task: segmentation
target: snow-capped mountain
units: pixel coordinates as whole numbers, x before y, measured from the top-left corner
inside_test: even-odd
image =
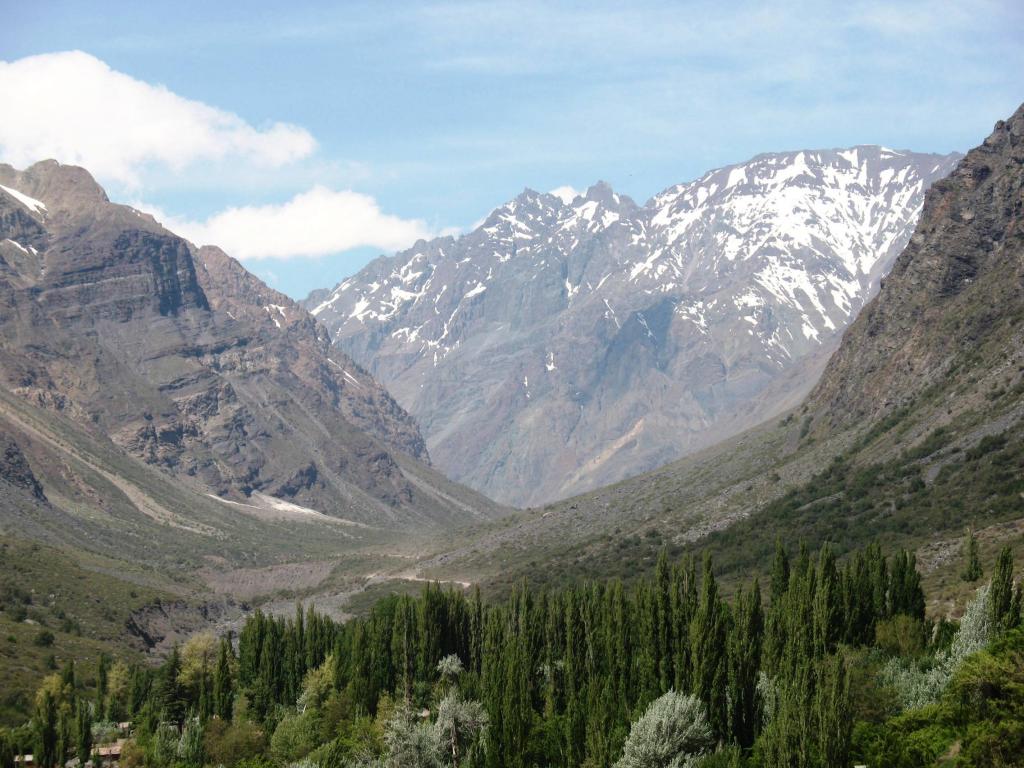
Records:
[[[666,190],[641,207],[601,182],[575,197],[526,191],[498,209],[470,234],[421,242],[396,256],[379,258],[332,290],[312,294],[305,304],[328,328],[335,343],[372,371],[419,421],[435,464],[451,476],[499,500],[522,505],[548,501],[636,474],[722,439],[784,410],[805,395],[842,333],[911,236],[928,185],[951,172],[960,155],[929,155],[861,145],[850,149],[766,154]]]

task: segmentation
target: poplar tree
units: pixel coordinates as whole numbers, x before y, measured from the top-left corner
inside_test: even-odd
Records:
[[[84,766],[86,762],[90,759],[92,747],[92,719],[88,704],[83,700],[78,701],[76,716],[76,742],[77,754],[80,766]]]
[[[68,754],[74,745],[74,739],[71,732],[71,724],[68,718],[68,712],[62,707],[58,709],[57,730],[57,736],[55,748],[55,758],[57,766],[63,766]]]
[[[704,705],[712,730],[721,739],[727,732],[728,722],[727,705],[726,624],[727,618],[718,591],[716,582],[712,571],[710,554],[705,552],[700,601],[691,626],[690,639],[693,669],[693,692]]]
[[[773,563],[771,577],[771,599],[773,603],[778,602],[787,590],[789,585],[790,575],[790,568],[788,556],[782,544],[781,538],[776,538],[775,553]]]
[[[691,649],[689,632],[698,599],[696,572],[694,559],[692,555],[685,557],[683,562],[674,569],[673,576],[674,584],[672,590],[672,629],[675,650],[674,667],[674,688],[680,692],[691,692],[693,687],[691,674],[692,670]]]
[[[15,764],[15,759],[17,752],[15,743],[11,735],[4,730],[0,730],[0,765],[4,768],[14,768]]]
[[[108,692],[109,684],[109,671],[110,657],[105,653],[101,653],[99,659],[97,671],[96,698],[96,706],[95,711],[98,718],[103,718],[105,711],[105,703]]]
[[[925,602],[919,574],[916,569],[916,559],[915,555],[904,550],[899,550],[893,560],[893,565],[890,577],[890,615],[904,614],[922,620],[925,616]]]
[[[666,549],[662,548],[659,554],[656,566],[654,580],[654,603],[655,613],[654,620],[657,643],[656,649],[659,685],[659,691],[666,691],[673,683],[673,647],[671,578]]]
[[[966,539],[963,546],[963,551],[965,559],[965,565],[960,577],[965,581],[970,583],[977,582],[983,575],[982,567],[980,560],[978,544],[972,530],[968,528]]]
[[[564,665],[566,700],[566,707],[564,723],[565,734],[564,741],[565,758],[568,765],[580,765],[585,757],[585,714],[583,708],[583,686],[582,629],[578,614],[579,608],[578,593],[570,588],[567,594],[567,601],[565,607],[565,650]]]
[[[69,659],[62,668],[61,673],[61,680],[62,688],[67,692],[72,692],[75,690],[77,681],[76,682],[75,664],[73,659]]]
[[[843,620],[840,596],[840,582],[834,555],[827,544],[820,550],[819,557],[818,573],[814,598],[814,633],[815,653],[816,657],[822,657],[832,652],[841,635]]]
[[[990,614],[993,627],[997,629],[1007,629],[1017,623],[1012,616],[1014,586],[1013,581],[1013,561],[1012,552],[1009,546],[1003,546],[993,571],[989,599]]]
[[[814,679],[810,663],[805,659],[795,666],[794,670],[777,679],[770,704],[772,716],[758,742],[759,764],[765,768],[810,768],[813,764],[813,756],[816,745],[813,719],[814,703]]]
[[[729,723],[732,736],[741,747],[748,748],[753,745],[760,721],[761,710],[757,686],[760,665],[764,623],[759,584],[756,578],[748,594],[741,588],[736,598],[735,620],[729,643]]]
[[[848,673],[842,658],[836,655],[822,663],[819,668],[819,679],[816,692],[815,705],[818,752],[820,763],[825,766],[840,766],[846,764],[849,753],[852,725],[852,714]]]
[[[58,740],[58,710],[56,701],[49,691],[44,691],[42,698],[37,707],[34,719],[35,730],[34,739],[34,754],[36,763],[43,768],[51,768],[58,764],[57,744]]]
[[[182,674],[182,661],[175,649],[160,668],[116,663],[94,711],[118,712],[135,722],[141,740],[168,762],[199,763],[203,727],[211,716],[230,721],[235,698],[247,700],[246,725],[270,735],[280,722],[309,724],[307,741],[342,732],[341,743],[318,752],[328,767],[351,763],[349,735],[375,745],[384,763],[415,755],[428,763],[495,768],[609,766],[630,756],[625,765],[663,765],[661,758],[689,761],[694,754],[661,750],[656,736],[670,720],[645,717],[656,701],[663,714],[679,708],[664,704],[665,690],[697,704],[713,740],[724,748],[710,760],[717,766],[750,759],[763,768],[849,764],[851,711],[848,673],[836,649],[873,643],[876,622],[896,614],[923,615],[924,602],[914,556],[902,551],[887,559],[876,545],[848,556],[841,569],[828,546],[811,556],[805,544],[791,563],[779,541],[772,573],[771,602],[764,604],[757,579],[727,603],[719,593],[710,557],[705,555],[700,582],[692,555],[671,567],[663,550],[652,573],[628,588],[615,580],[540,592],[518,584],[506,602],[485,605],[478,594],[428,585],[419,597],[391,596],[378,601],[365,616],[340,625],[309,608],[282,619],[255,612],[240,631],[237,660],[229,635],[199,677]],[[61,723],[61,701],[74,700],[75,670],[70,663],[41,689],[32,728],[39,754],[56,763],[68,754],[84,755],[89,703],[81,699]],[[1001,555],[992,579],[993,613],[984,615],[1006,627],[1017,624],[1021,597],[1013,582],[1012,559],[1008,550]],[[297,716],[295,695],[305,679],[316,698],[304,697]],[[370,725],[366,715],[378,717],[373,737],[355,735]],[[223,734],[225,726],[213,724],[210,735]],[[426,719],[415,714],[425,705],[432,714]],[[384,722],[385,745],[376,740]],[[456,658],[469,662],[460,673]]]
[[[214,670],[212,706],[212,713],[224,721],[229,721],[233,718],[234,690],[231,668],[231,644],[230,637],[222,639],[220,645],[217,664]]]

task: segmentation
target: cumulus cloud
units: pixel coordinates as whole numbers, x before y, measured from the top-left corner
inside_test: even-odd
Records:
[[[19,167],[47,158],[84,166],[100,178],[137,187],[142,169],[155,165],[179,171],[193,163],[238,158],[266,167],[278,167],[310,155],[317,145],[307,130],[284,122],[256,128],[237,115],[173,93],[164,86],[146,83],[110,68],[106,63],[84,52],[74,51],[31,56],[11,62],[0,61],[0,103],[4,103],[4,115],[0,123],[0,159]]]
[[[551,190],[549,194],[551,194],[561,199],[566,204],[571,203],[575,198],[581,194],[578,190],[568,185],[564,185]]]
[[[168,228],[198,245],[209,244],[216,245],[240,260],[279,259],[322,256],[370,245],[384,251],[396,251],[409,246],[419,239],[426,239],[437,235],[420,219],[406,219],[383,212],[374,197],[351,191],[335,191],[322,186],[316,186],[282,204],[233,207],[216,214],[204,221],[191,221],[171,216],[160,210],[142,203],[134,203],[133,207],[150,213]]]

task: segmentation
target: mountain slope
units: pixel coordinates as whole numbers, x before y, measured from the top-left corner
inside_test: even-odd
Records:
[[[492,503],[453,485],[423,464],[429,459],[414,422],[367,373],[334,348],[306,311],[264,286],[218,249],[197,249],[133,208],[111,204],[86,171],[48,161],[22,171],[0,165],[0,418],[20,441],[88,465],[92,480],[71,482],[90,502],[67,496],[58,508],[81,519],[108,514],[104,493],[125,483],[126,472],[146,478],[126,493],[131,504],[161,525],[183,526],[218,539],[225,518],[241,515],[239,504],[273,518],[321,515],[396,531],[440,528],[497,512]],[[46,490],[60,484],[58,465],[31,463]],[[158,485],[164,498],[154,506],[144,499]],[[195,497],[207,494],[225,499],[196,505]]]
[[[813,547],[828,540],[841,552],[879,537],[889,546],[915,546],[926,575],[956,562],[965,525],[976,528],[995,550],[999,542],[1017,543],[1024,526],[1024,216],[1024,106],[927,193],[922,219],[877,295],[850,327],[812,394],[788,415],[648,474],[479,529],[424,566],[437,572],[503,586],[520,577],[545,580],[614,573],[629,576],[652,566],[658,549],[710,548],[720,571],[747,576],[769,565],[777,537],[789,545],[802,538]],[[940,585],[948,593],[957,583]]]
[[[936,184],[929,194],[915,234],[887,277],[885,289],[854,322],[808,403],[818,419],[832,425],[879,418],[901,407],[914,406],[930,389],[950,396],[953,383],[971,377],[1016,379],[1024,335],[1024,177],[1024,111],[1020,110],[1007,121],[998,123],[992,135],[963,160],[952,175]],[[957,394],[959,400],[978,387],[976,381]]]
[[[522,505],[548,501],[648,470],[736,433],[795,405],[811,386],[841,332],[871,294],[909,236],[929,183],[947,174],[957,158],[857,146],[849,150],[764,154],[744,164],[712,171],[697,181],[666,190],[642,207],[599,183],[571,201],[529,191],[493,212],[478,229],[459,239],[442,238],[376,261],[326,295],[319,293],[304,303],[330,331],[334,343],[375,374],[420,422],[435,462],[447,474],[502,501]]]

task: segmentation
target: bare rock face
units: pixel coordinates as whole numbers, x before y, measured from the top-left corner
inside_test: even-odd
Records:
[[[1024,344],[1024,105],[1008,121],[1000,121],[982,145],[970,151],[949,177],[935,184],[927,194],[922,215],[909,244],[897,260],[880,292],[851,326],[809,401],[821,425],[833,426],[878,419],[931,393],[936,397],[949,392],[960,378],[976,378],[982,372],[1012,376]],[[954,397],[966,397],[972,382],[968,381]]]
[[[263,329],[266,346],[259,350],[266,364],[288,369],[307,386],[323,393],[348,421],[361,430],[429,465],[429,458],[424,441],[415,422],[377,381],[341,351],[331,348],[329,337],[306,310],[283,294],[268,287],[218,247],[204,246],[198,250],[196,260],[200,283],[214,309]]]
[[[443,525],[476,515],[471,502],[454,506],[433,485],[447,483],[428,469],[426,447],[413,420],[369,374],[336,348],[306,310],[261,283],[218,248],[196,248],[135,209],[112,204],[85,170],[47,161],[23,171],[0,165],[0,386],[34,406],[60,413],[132,454],[218,496],[241,500],[256,492],[348,519],[396,527]]]
[[[17,444],[11,436],[0,431],[0,482],[6,482],[11,486],[25,490],[37,500],[46,501],[42,486],[32,471],[27,460]]]
[[[451,477],[504,502],[525,505],[546,502],[638,474],[737,433],[795,405],[809,391],[842,332],[872,294],[913,231],[928,185],[948,174],[960,156],[925,155],[873,147],[761,155],[744,164],[711,171],[698,180],[670,188],[641,206],[600,182],[572,200],[528,190],[492,213],[478,229],[458,239],[441,238],[376,261],[329,293],[317,292],[303,303],[329,329],[333,342],[378,378],[419,422],[436,465]]]

